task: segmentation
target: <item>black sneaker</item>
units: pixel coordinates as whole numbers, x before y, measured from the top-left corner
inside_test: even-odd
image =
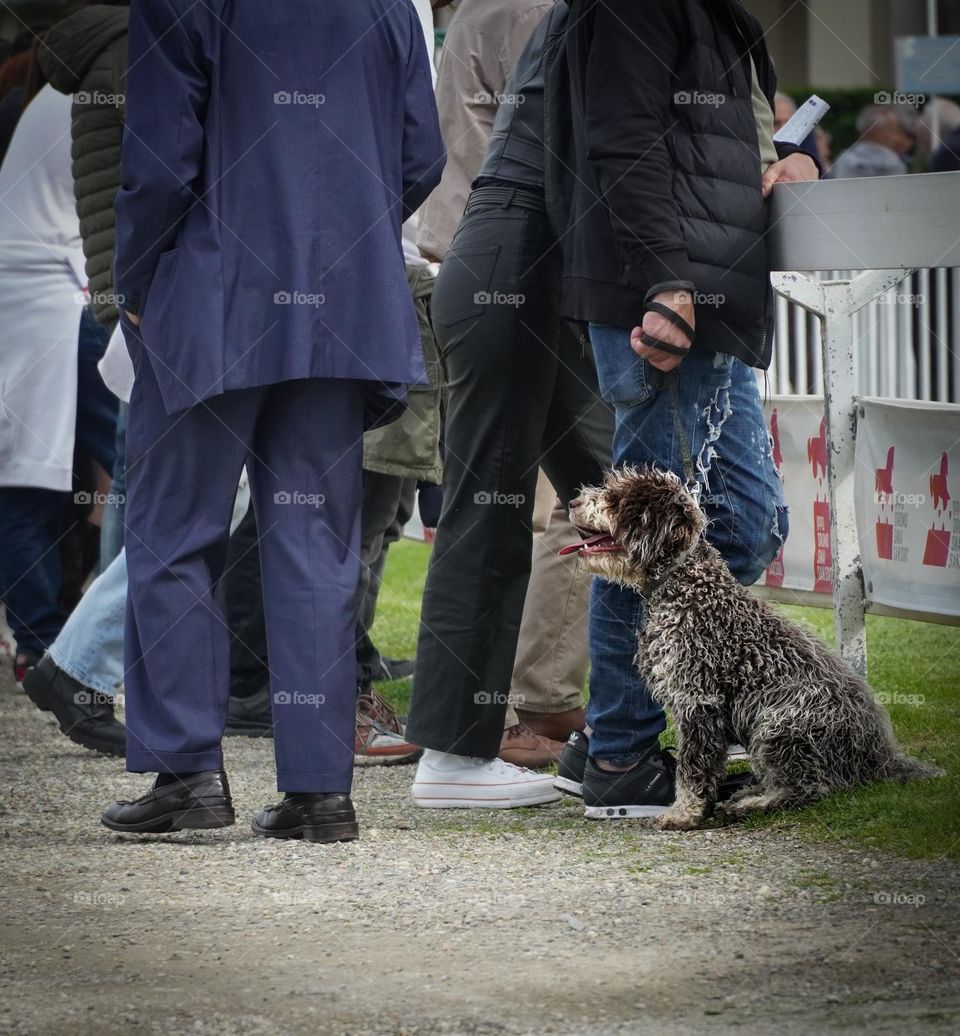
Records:
[[[583,775],[582,792],[586,817],[590,819],[614,819],[659,817],[673,804],[675,796],[674,776],[675,762],[669,752],[655,748],[632,768],[621,772],[602,771],[593,759],[588,759]]]
[[[573,731],[568,738],[558,763],[558,774],[554,781],[554,787],[567,794],[582,798],[584,773],[588,759],[589,743],[587,735],[582,731]]]
[[[273,737],[273,721],[271,707],[269,683],[252,695],[237,697],[230,695],[228,707],[228,716],[225,731],[225,736]]]

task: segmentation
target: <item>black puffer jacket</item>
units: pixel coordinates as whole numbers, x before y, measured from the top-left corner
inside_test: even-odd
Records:
[[[98,321],[112,328],[119,316],[113,294],[114,198],[120,183],[120,153],[125,96],[128,8],[123,6],[92,5],[61,20],[45,34],[38,55],[42,71],[58,91],[75,96],[72,113],[72,171],[93,311]]]
[[[756,123],[751,97],[751,55],[764,93],[772,106],[776,80],[759,24],[734,0],[572,0],[565,49],[567,99],[553,98],[552,111],[568,107],[571,120],[570,160],[576,173],[569,186],[548,183],[548,197],[572,190],[565,239],[564,312],[573,319],[631,328],[642,324],[645,294],[655,283],[689,280],[696,286],[697,345],[737,356],[749,364],[766,368],[771,356],[772,302],[765,239],[766,221]],[[777,145],[781,157],[799,148]]]

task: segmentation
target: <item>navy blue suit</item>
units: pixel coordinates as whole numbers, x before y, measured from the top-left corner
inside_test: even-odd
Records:
[[[284,791],[341,791],[350,789],[354,734],[354,598],[358,572],[362,429],[400,411],[406,384],[424,379],[418,326],[404,271],[399,228],[438,182],[444,159],[422,30],[410,0],[206,0],[136,0],[131,4],[128,91],[117,214],[116,289],[126,309],[141,316],[139,329],[123,322],[136,373],[128,426],[126,540],[129,574],[126,671],[129,770],[183,772],[217,768],[228,697],[228,635],[212,591],[222,572],[232,497],[246,463],[261,535],[279,786]]]

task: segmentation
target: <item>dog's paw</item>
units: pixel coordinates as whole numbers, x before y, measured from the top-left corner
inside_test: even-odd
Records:
[[[749,793],[741,797],[734,797],[720,807],[728,818],[736,820],[744,818],[752,813],[765,811],[767,800],[765,796]]]
[[[661,830],[692,830],[700,827],[703,819],[703,811],[699,809],[681,808],[674,807],[668,810],[659,817],[656,823],[656,827]]]

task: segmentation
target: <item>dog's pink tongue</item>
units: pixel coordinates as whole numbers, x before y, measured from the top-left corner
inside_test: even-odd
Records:
[[[584,540],[565,546],[558,551],[558,556],[566,556],[575,553],[580,553],[590,548],[596,548],[598,551],[620,549],[614,540],[608,533],[598,533]]]

